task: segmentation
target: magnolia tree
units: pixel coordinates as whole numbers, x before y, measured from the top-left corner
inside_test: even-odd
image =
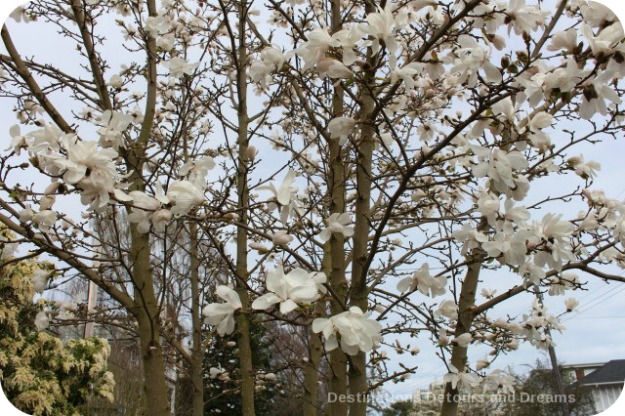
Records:
[[[236,335],[242,415],[254,415],[254,397],[260,378],[252,359],[250,321],[281,321],[306,348],[300,362],[304,415],[365,415],[368,393],[415,373],[420,361],[442,359],[448,369],[442,415],[456,415],[458,390],[481,383],[504,385],[506,378],[486,369],[491,360],[468,362],[467,349],[487,345],[493,358],[527,342],[544,349],[553,344],[549,333],[562,327],[541,301],[528,302],[528,314],[516,320],[496,314],[495,307],[526,292],[564,296],[582,288],[590,278],[623,281],[601,265],[612,263],[623,266],[625,206],[591,185],[600,165],[582,157],[584,145],[618,137],[624,132],[622,103],[625,54],[623,28],[613,13],[600,4],[576,0],[528,4],[523,0],[304,1],[36,0],[16,11],[1,31],[5,50],[0,56],[3,103],[12,103],[18,123],[8,130],[12,145],[1,155],[1,221],[21,240],[57,261],[57,275],[74,274],[97,284],[128,317],[127,328],[139,338],[149,414],[169,415],[164,351],[171,349],[191,368],[194,416],[203,414],[202,355],[206,346],[202,318],[217,335]],[[389,362],[385,344],[401,351],[410,337],[437,345],[438,355],[397,363]],[[25,23],[60,43],[53,56],[13,36]],[[187,318],[176,332],[163,311],[174,291],[183,299]],[[184,289],[173,289],[171,260],[181,255],[189,259]],[[479,284],[494,275],[508,288],[498,294]],[[564,216],[559,202],[577,203],[578,216]],[[546,197],[539,187],[553,176],[560,178]],[[341,398],[326,404],[320,390]],[[106,224],[106,239],[92,224]],[[576,306],[575,298],[566,298],[568,311]],[[218,262],[221,272],[205,278]],[[207,294],[218,301],[204,305]]]

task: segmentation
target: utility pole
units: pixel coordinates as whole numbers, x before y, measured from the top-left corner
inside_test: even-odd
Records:
[[[95,335],[94,331],[95,325],[93,321],[89,320],[92,312],[95,310],[95,306],[97,302],[97,295],[98,287],[93,281],[89,281],[87,297],[87,321],[85,325],[84,330],[83,338],[90,338]],[[94,264],[98,262],[94,262]]]
[[[556,384],[557,394],[562,398],[561,402],[562,412],[563,416],[570,416],[570,412],[568,398],[565,392],[563,379],[560,370],[555,349],[551,342],[548,348],[553,374]],[[543,300],[543,296],[538,286],[535,286],[537,298],[541,307],[544,305]],[[551,331],[548,325],[545,329],[546,336],[549,336],[550,340],[552,339]]]
[[[87,320],[84,327],[83,338],[92,338],[95,334],[95,326],[94,322],[90,320],[92,312],[95,310],[96,302],[97,304],[98,286],[94,282],[90,280],[88,284],[87,301],[86,320]],[[96,256],[93,260],[92,265],[94,269],[99,270],[100,264],[99,260],[101,251],[101,245],[98,245],[96,249]]]

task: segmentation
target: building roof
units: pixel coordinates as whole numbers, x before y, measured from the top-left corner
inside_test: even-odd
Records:
[[[559,366],[563,369],[576,369],[581,368],[586,369],[593,368],[597,368],[601,367],[607,363],[605,362],[597,362],[593,363],[589,363],[567,364],[563,364]]]
[[[613,360],[608,362],[600,368],[590,373],[579,382],[579,385],[612,384],[623,384],[625,380],[625,358],[620,360]]]

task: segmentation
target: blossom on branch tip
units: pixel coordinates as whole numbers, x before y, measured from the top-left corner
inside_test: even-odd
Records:
[[[14,125],[9,129],[9,133],[11,137],[11,144],[6,150],[12,150],[18,155],[20,154],[21,150],[27,148],[30,141],[30,137],[21,135],[20,125]]]
[[[166,195],[174,205],[171,211],[172,214],[177,215],[183,215],[188,213],[193,208],[202,204],[205,200],[203,191],[190,181],[183,180],[181,181],[174,181],[169,186]]]
[[[334,139],[338,139],[340,145],[344,145],[347,141],[348,136],[352,133],[357,123],[357,121],[352,118],[348,117],[335,117],[329,122],[328,126],[328,130],[330,134],[330,138]]]
[[[446,279],[444,276],[432,277],[429,271],[429,264],[425,263],[421,268],[410,277],[405,278],[399,281],[397,285],[397,290],[404,292],[408,291],[411,292],[417,289],[424,295],[434,297],[439,296],[444,294],[446,290]]]
[[[288,234],[286,231],[281,230],[271,234],[273,244],[276,246],[285,246],[289,244],[290,242],[294,240],[294,237]]]
[[[371,318],[358,307],[352,307],[347,311],[345,311],[329,318],[316,318],[312,324],[312,329],[314,333],[322,333],[325,339],[325,345],[326,351],[331,351],[339,347],[339,342],[338,335],[340,335],[340,345],[342,350],[349,355],[356,355],[360,351],[367,353],[377,346],[382,340],[381,332],[382,326],[379,322]]]
[[[272,181],[266,185],[260,186],[256,189],[263,190],[268,190],[273,194],[273,198],[267,205],[269,210],[278,210],[280,215],[281,222],[285,225],[288,219],[293,213],[294,211],[301,215],[301,203],[298,197],[298,188],[292,185],[298,174],[293,170],[291,168],[277,189]]]
[[[467,348],[470,343],[471,343],[473,339],[471,334],[467,333],[465,333],[453,338],[451,342],[456,344],[461,347],[466,348]]]
[[[211,325],[216,325],[218,334],[222,336],[233,333],[235,326],[235,321],[234,316],[235,312],[242,308],[242,304],[236,291],[225,285],[218,285],[214,293],[226,302],[224,303],[212,303],[206,306],[203,310],[203,314],[207,323]]]
[[[161,64],[169,70],[170,72],[169,76],[175,79],[180,79],[184,75],[192,75],[195,70],[199,65],[199,63],[190,64],[182,58],[178,57],[174,57],[168,61]]]
[[[296,51],[297,53],[305,62],[304,69],[312,68],[315,65],[323,58],[330,47],[335,47],[340,46],[339,41],[331,36],[328,32],[327,28],[317,28],[307,34],[307,41],[302,44]]]
[[[464,372],[460,372],[456,367],[451,364],[449,366],[449,372],[444,376],[443,381],[450,384],[453,390],[460,387],[469,387],[474,386],[480,383],[480,378],[476,374]]]
[[[565,302],[566,312],[571,312],[575,310],[579,304],[579,302],[577,299],[573,298],[568,298],[563,302]]]
[[[133,120],[132,116],[128,114],[106,110],[101,114],[98,124],[101,128],[96,131],[100,137],[99,143],[103,148],[111,147],[116,150],[122,145],[123,132],[129,127]]]
[[[252,308],[258,310],[266,310],[279,303],[280,305],[280,313],[285,314],[293,311],[301,304],[305,305],[310,304],[321,297],[321,293],[325,293],[325,288],[322,284],[326,282],[326,277],[324,273],[320,273],[314,272],[310,273],[300,268],[293,269],[288,274],[284,274],[283,268],[281,265],[268,273],[266,279],[266,288],[269,292],[256,299],[252,304]]]
[[[326,220],[327,226],[319,235],[320,240],[324,242],[328,241],[331,237],[332,234],[342,234],[343,236],[348,238],[354,235],[354,227],[348,226],[351,222],[351,213],[333,213]]]

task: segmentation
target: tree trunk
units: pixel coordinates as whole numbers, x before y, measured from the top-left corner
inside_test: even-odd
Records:
[[[199,271],[200,267],[198,255],[197,226],[193,221],[190,225],[190,247],[191,287],[191,314],[192,312],[193,341],[191,366],[192,398],[192,416],[203,416],[204,412],[204,402],[203,365],[202,334],[202,319],[200,313],[200,309],[201,295],[199,287]]]
[[[318,405],[319,387],[319,365],[322,354],[322,344],[320,336],[311,332],[309,340],[309,360],[304,369],[305,377],[305,386],[303,405],[303,416],[317,416],[319,404]]]
[[[144,382],[144,389],[146,396],[147,409],[150,416],[170,416],[169,394],[166,382],[164,361],[161,347],[157,336],[153,336],[151,329],[153,323],[150,323],[150,318],[145,314],[144,318],[139,319],[139,335],[143,370]]]
[[[248,279],[248,265],[247,261],[248,247],[247,230],[243,227],[238,227],[236,238],[237,251],[236,260],[236,271],[237,275],[236,290],[239,295],[242,305],[242,312],[236,317],[238,339],[239,357],[241,376],[241,390],[242,416],[255,416],[255,407],[254,403],[255,385],[252,356],[250,327],[248,315],[250,306],[249,296],[246,283]],[[248,225],[249,191],[247,182],[248,174],[248,128],[249,124],[247,102],[247,55],[246,34],[247,26],[246,22],[248,5],[242,0],[239,10],[238,29],[239,42],[236,55],[237,69],[237,96],[238,136],[237,140],[238,148],[238,159],[237,174],[238,210],[241,224]]]
[[[350,305],[360,308],[364,312],[368,310],[367,265],[369,234],[370,230],[372,174],[372,160],[374,149],[374,138],[375,132],[372,119],[375,106],[375,102],[372,93],[374,85],[362,86],[360,95],[362,103],[358,118],[364,122],[361,126],[361,133],[357,147],[357,164],[356,168],[357,192],[355,219],[355,227],[353,239],[353,252],[352,281]],[[349,409],[349,416],[366,416],[367,408],[368,385],[366,369],[367,363],[367,356],[364,352],[360,352],[350,359],[349,378],[349,392],[351,401]],[[376,77],[372,70],[364,76],[365,82],[369,83]],[[370,68],[374,68],[370,49],[367,54],[367,61]],[[367,4],[366,8],[368,13],[374,12],[372,5]]]
[[[144,377],[144,390],[146,394],[147,407],[150,415],[159,416],[167,416],[171,414],[169,405],[163,352],[160,342],[160,324],[158,303],[155,294],[152,277],[152,270],[150,260],[150,253],[149,234],[142,234],[137,231],[134,223],[131,227],[131,254],[133,262],[132,273],[135,294],[135,305],[133,312],[138,324],[139,335]]]
[[[313,333],[309,326],[308,331],[309,352],[308,350],[308,361],[304,368],[304,385],[303,408],[303,416],[317,416],[319,408],[319,367],[323,351],[321,335]],[[324,245],[323,272],[327,275],[331,275],[331,258],[328,244]],[[320,302],[315,305],[315,316],[321,316],[325,314],[325,307],[324,303]]]
[[[331,314],[335,315],[344,311],[346,306],[347,300],[348,285],[345,273],[346,268],[345,247],[344,249],[345,239],[342,234],[332,234],[330,241],[330,270],[329,283],[337,298],[332,301],[330,306]],[[328,404],[328,416],[347,416],[347,404],[339,399],[347,397],[347,357],[341,349],[337,348],[329,353],[330,370],[328,384],[328,399],[333,399]],[[346,178],[343,152],[337,140],[329,140],[329,162],[330,166],[329,189],[331,198],[330,207],[330,213],[345,213]],[[331,28],[333,34],[342,29],[341,8],[341,0],[332,0],[331,7]],[[340,117],[344,111],[344,93],[341,84],[335,86],[333,97],[333,117]]]
[[[476,249],[468,259],[470,262],[465,278],[462,284],[460,298],[458,305],[458,321],[454,336],[459,336],[470,331],[475,317],[474,309],[479,277],[484,254],[480,249]],[[458,407],[459,403],[458,396],[459,393],[458,388],[453,389],[450,383],[446,383],[445,388],[444,397],[441,410],[441,416],[456,416],[458,412]],[[459,372],[463,372],[466,365],[468,348],[455,345],[452,348],[451,363]],[[483,220],[481,229],[485,223]]]

